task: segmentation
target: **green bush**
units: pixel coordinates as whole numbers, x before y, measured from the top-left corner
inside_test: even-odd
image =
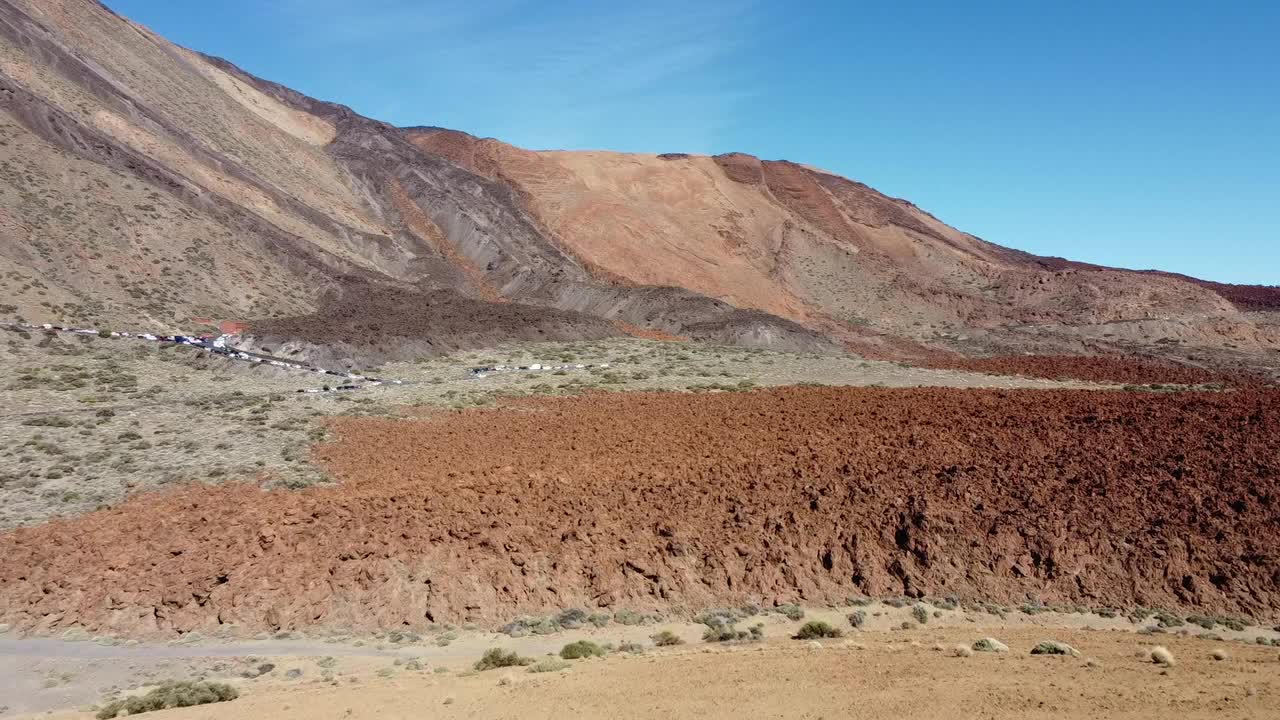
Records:
[[[684,643],[683,639],[670,630],[664,630],[649,636],[656,646],[663,647],[679,645]]]
[[[231,686],[220,683],[180,681],[166,683],[150,691],[144,695],[125,698],[111,702],[99,710],[96,717],[102,720],[173,708],[189,707],[198,705],[235,700],[239,693]]]
[[[589,640],[580,640],[564,645],[558,654],[562,659],[569,660],[604,656],[608,653],[603,647]]]
[[[867,613],[861,609],[848,615],[848,620],[851,626],[856,629],[864,626],[867,618]]]
[[[921,624],[926,624],[929,619],[929,611],[922,605],[917,604],[912,608],[911,613],[917,622]]]
[[[793,637],[793,639],[802,640],[808,640],[822,638],[838,638],[843,636],[843,632],[827,623],[822,621],[809,621],[804,624]]]
[[[474,670],[483,671],[505,667],[526,666],[533,663],[533,659],[521,656],[513,651],[509,651],[498,648],[490,648],[474,666]]]

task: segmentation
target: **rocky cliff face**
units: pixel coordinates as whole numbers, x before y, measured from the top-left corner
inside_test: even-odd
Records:
[[[1057,348],[1117,337],[1151,343],[1170,333],[1189,344],[1275,348],[1280,336],[1241,311],[1275,306],[1277,294],[1265,287],[1245,290],[1162,274],[1140,274],[1029,256],[956,231],[907,202],[886,197],[864,185],[804,166],[735,154],[714,157],[583,152],[535,152],[438,128],[396,128],[246,74],[231,64],[174,45],[92,0],[0,0],[0,291],[10,312],[31,320],[185,328],[196,317],[251,319],[288,318],[325,341],[320,306],[349,305],[392,292],[421,317],[403,323],[430,335],[434,308],[467,306],[469,317],[501,327],[538,313],[501,311],[495,305],[514,303],[554,311],[554,326],[571,335],[635,326],[701,340],[814,351],[948,346],[960,335],[997,347],[1018,346],[1031,326]],[[452,339],[424,337],[427,345],[453,345]],[[529,337],[531,325],[503,337]]]

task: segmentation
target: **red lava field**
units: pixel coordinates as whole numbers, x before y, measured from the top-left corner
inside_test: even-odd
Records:
[[[954,595],[1007,602],[1034,599],[1099,606],[1191,607],[1274,619],[1280,606],[1280,503],[1280,393],[1257,389],[1159,394],[1114,392],[843,388],[786,388],[733,394],[597,394],[567,399],[524,400],[505,407],[406,419],[351,418],[335,421],[336,440],[313,451],[342,482],[300,491],[265,491],[250,485],[198,486],[134,499],[119,507],[0,536],[0,620],[27,632],[55,632],[78,624],[90,632],[173,633],[232,623],[246,632],[313,627],[365,629],[436,622],[495,622],[522,613],[574,606],[642,609],[707,606],[741,601],[821,603],[856,594]]]
[[[1144,360],[1114,356],[1039,355],[1006,355],[987,358],[965,358],[961,357],[935,358],[924,364],[932,367],[1002,375],[1017,375],[1050,379],[1069,379],[1103,383],[1202,385],[1215,383],[1236,384],[1256,384],[1259,380],[1254,378],[1154,360]]]

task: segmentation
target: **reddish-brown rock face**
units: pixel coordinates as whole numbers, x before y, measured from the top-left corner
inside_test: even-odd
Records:
[[[1093,605],[1191,607],[1269,617],[1280,611],[1280,556],[1274,536],[1280,524],[1280,396],[1271,391],[1161,394],[1071,391],[792,389],[736,394],[692,395],[600,395],[403,421],[363,418],[338,421],[338,440],[315,450],[342,482],[299,492],[266,492],[251,486],[198,487],[135,499],[121,507],[0,536],[0,619],[21,630],[52,631],[79,624],[93,631],[174,632],[235,623],[246,631],[313,626],[365,628],[507,618],[512,615],[577,605],[615,608],[692,607],[747,601],[831,602],[852,593],[966,596],[1014,603],[1030,599]]]

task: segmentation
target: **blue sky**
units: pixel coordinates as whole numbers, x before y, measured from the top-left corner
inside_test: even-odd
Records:
[[[1038,253],[1125,267],[1166,269],[1227,282],[1280,284],[1280,3],[1264,2],[864,2],[717,0],[610,3],[581,0],[365,0],[107,0],[112,8],[186,46],[226,58],[254,73],[397,125],[441,125],[533,148],[715,153],[737,151],[816,165],[911,200],[954,226],[998,243]]]

